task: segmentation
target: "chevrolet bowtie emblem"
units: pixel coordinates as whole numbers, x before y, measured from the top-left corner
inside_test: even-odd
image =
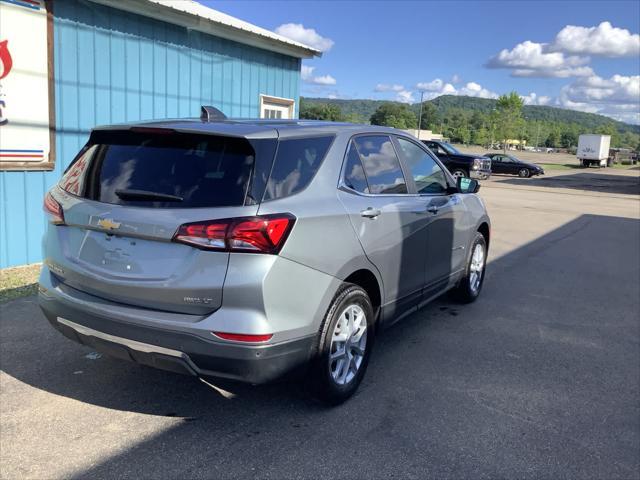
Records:
[[[116,222],[110,219],[100,219],[97,223],[97,225],[107,230],[114,230],[119,228],[121,224],[120,222]]]

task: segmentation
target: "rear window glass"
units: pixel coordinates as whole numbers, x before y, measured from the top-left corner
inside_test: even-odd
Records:
[[[358,152],[354,144],[351,142],[347,157],[345,168],[345,184],[350,188],[361,193],[369,193],[367,181]]]
[[[267,184],[264,199],[269,200],[285,197],[296,193],[304,189],[311,181],[322,162],[332,142],[334,137],[315,137],[299,139],[286,139],[279,142],[276,155],[269,180]]]
[[[406,182],[401,167],[390,138],[387,136],[359,136],[353,140],[359,152],[368,182],[369,192],[373,194],[403,194],[407,193],[407,189]]]
[[[94,152],[86,187],[86,197],[111,204],[165,208],[187,208],[233,206],[243,205],[248,191],[254,163],[255,152],[247,140],[207,135],[179,134],[155,134],[131,132],[97,132],[92,137]]]

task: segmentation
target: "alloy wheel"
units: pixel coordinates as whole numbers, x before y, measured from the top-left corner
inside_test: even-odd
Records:
[[[353,380],[361,366],[364,358],[367,340],[367,322],[366,315],[362,307],[356,304],[350,304],[344,308],[335,325],[331,338],[329,365],[331,376],[334,382],[339,385],[345,385]]]
[[[469,278],[470,286],[471,291],[475,294],[478,292],[481,284],[483,271],[484,267],[485,253],[483,245],[479,244],[476,244],[471,257],[470,274]]]

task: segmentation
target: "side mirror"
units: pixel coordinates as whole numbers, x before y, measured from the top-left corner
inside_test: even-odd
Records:
[[[465,177],[457,177],[457,187],[460,193],[477,193],[480,188],[480,183],[476,180]]]

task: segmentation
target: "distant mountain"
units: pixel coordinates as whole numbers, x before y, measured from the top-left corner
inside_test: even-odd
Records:
[[[614,120],[608,117],[601,115],[547,106],[538,106],[526,105],[523,110],[523,116],[528,120],[537,120],[541,121],[578,124],[586,131],[591,131],[600,127],[613,124],[619,133],[627,132],[640,134],[640,125],[633,125]],[[464,96],[443,95],[427,102],[433,104],[440,115],[445,115],[451,110],[456,109],[488,113],[495,108],[496,100]],[[357,115],[367,122],[377,107],[389,101],[356,99],[352,100],[302,97],[301,101],[311,104],[316,103],[338,105],[345,115]],[[411,109],[418,113],[420,107],[418,103],[411,105]]]

